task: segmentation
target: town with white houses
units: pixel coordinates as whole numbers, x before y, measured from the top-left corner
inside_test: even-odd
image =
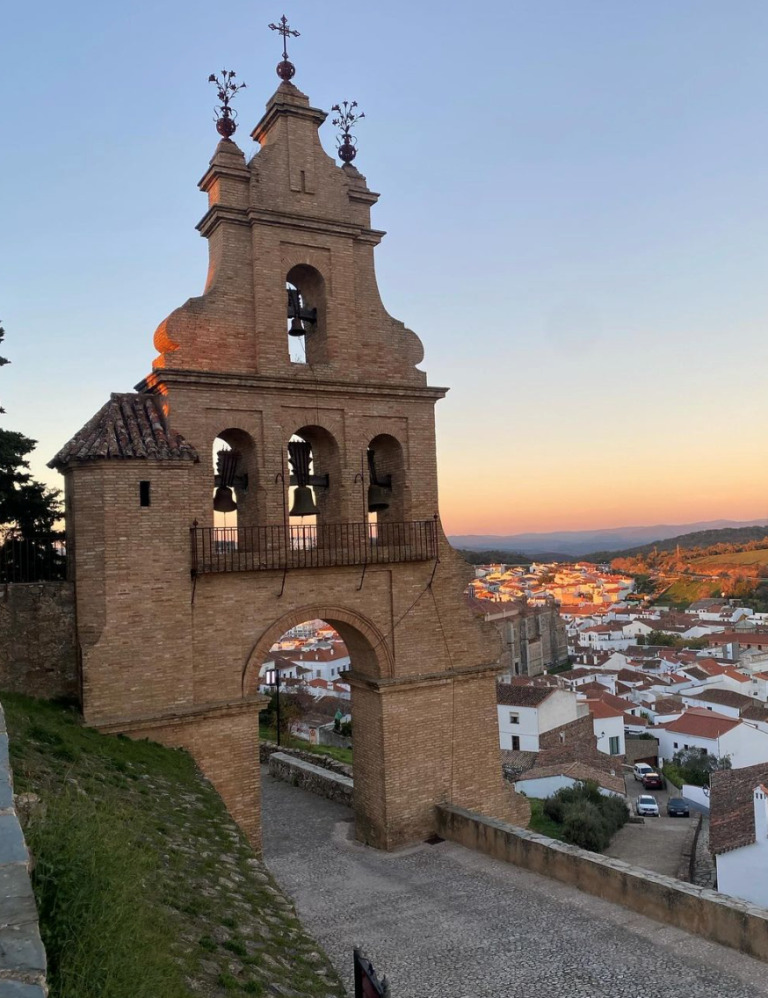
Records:
[[[499,630],[503,649],[497,695],[499,745],[502,769],[517,791],[532,799],[545,800],[561,789],[589,781],[601,794],[620,797],[639,815],[641,791],[653,785],[636,779],[643,769],[662,776],[665,792],[649,796],[658,804],[678,802],[703,828],[697,848],[705,854],[703,884],[768,907],[768,621],[765,615],[727,599],[701,599],[681,612],[635,592],[634,578],[614,573],[605,564],[533,564],[529,566],[478,565],[465,599],[476,614]],[[295,627],[274,645],[261,670],[261,691],[302,695],[303,711],[290,722],[290,734],[315,745],[351,745],[351,709],[351,690],[344,676],[351,660],[340,636],[320,619]],[[672,784],[673,760],[693,751],[713,764],[709,786]]]

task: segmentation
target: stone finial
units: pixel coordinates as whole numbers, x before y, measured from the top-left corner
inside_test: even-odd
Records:
[[[214,74],[209,75],[208,81],[214,83],[217,87],[217,95],[221,103],[215,110],[216,130],[225,139],[230,139],[237,127],[235,120],[237,113],[234,109],[230,107],[230,102],[240,90],[246,88],[246,83],[234,84],[236,75],[234,71],[221,70],[221,79]]]
[[[332,124],[340,129],[340,133],[337,138],[338,154],[340,159],[345,163],[351,163],[357,152],[357,140],[351,133],[351,129],[357,121],[365,117],[364,112],[357,113],[353,110],[357,107],[357,101],[348,102],[344,100],[341,104],[333,105],[332,110],[337,112],[337,117],[332,120]]]

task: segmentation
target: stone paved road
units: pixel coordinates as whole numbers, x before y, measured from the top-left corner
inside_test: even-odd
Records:
[[[690,823],[696,820],[696,816],[685,818],[671,818],[666,815],[666,806],[670,793],[666,790],[644,790],[641,783],[631,775],[625,775],[627,801],[633,811],[637,796],[644,793],[653,795],[659,804],[660,818],[646,817],[644,824],[628,824],[618,831],[606,851],[607,855],[658,873],[672,877],[676,876],[683,847],[687,839]],[[672,795],[678,795],[675,788]]]
[[[351,947],[359,944],[380,972],[389,974],[393,998],[624,998],[751,998],[768,995],[768,966],[555,882],[445,842],[435,846],[423,845],[395,854],[383,854],[352,841],[350,810],[273,779],[263,772],[264,860],[282,888],[293,898],[306,929],[322,944],[351,990]]]

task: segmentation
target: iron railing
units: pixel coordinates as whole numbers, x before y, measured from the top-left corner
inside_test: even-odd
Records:
[[[192,576],[207,573],[297,569],[424,561],[435,559],[437,552],[435,520],[372,524],[362,523],[347,523],[300,526],[271,525],[238,528],[190,527]]]
[[[0,542],[0,583],[31,583],[49,581],[60,581],[66,579],[67,572],[66,551],[65,544],[61,536],[53,535],[34,535],[26,538],[7,537]]]

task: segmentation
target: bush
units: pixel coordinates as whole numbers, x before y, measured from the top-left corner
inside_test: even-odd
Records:
[[[592,851],[600,851],[608,845],[611,838],[629,819],[628,807],[622,798],[602,795],[597,784],[591,781],[583,781],[571,787],[562,788],[542,803],[543,814],[549,819],[562,827],[562,838],[566,841]]]
[[[584,800],[567,805],[563,827],[563,840],[588,850],[598,852],[607,847],[610,841],[610,835],[600,809],[597,805],[587,800]]]

